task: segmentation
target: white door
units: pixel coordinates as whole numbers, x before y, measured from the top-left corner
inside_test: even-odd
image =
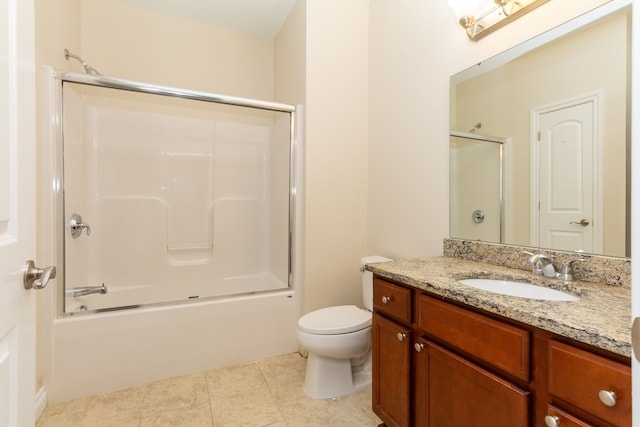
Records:
[[[23,286],[23,270],[26,261],[35,256],[35,137],[34,20],[33,1],[17,0],[0,0],[0,426],[34,426],[35,378],[35,292]]]
[[[600,250],[598,235],[594,228],[595,209],[598,193],[595,189],[594,184],[598,169],[594,167],[594,145],[597,141],[594,129],[594,102],[584,102],[545,112],[539,116],[539,161],[538,228],[539,246],[563,250],[592,252]]]

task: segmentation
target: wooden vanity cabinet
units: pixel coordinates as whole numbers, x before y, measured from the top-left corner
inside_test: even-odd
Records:
[[[373,374],[372,397],[373,410],[384,421],[387,426],[402,427],[412,425],[411,418],[411,387],[412,349],[413,335],[411,325],[412,290],[375,278],[374,283],[374,311],[372,325],[372,370]]]
[[[373,410],[387,426],[445,427],[472,426],[523,426],[615,427],[631,426],[631,384],[630,361],[621,356],[604,357],[607,353],[599,349],[596,355],[583,345],[570,345],[571,341],[563,338],[561,343],[553,334],[531,327],[485,314],[420,290],[374,277],[373,351]],[[601,390],[614,393],[615,406],[606,406],[598,396]]]
[[[631,370],[629,366],[555,340],[549,340],[547,348],[548,358],[548,390],[554,405],[565,409],[568,414],[575,414],[587,419],[592,418],[596,424],[600,424],[599,419],[614,426],[631,426],[632,422],[631,417],[632,404],[631,391]]]
[[[411,398],[411,350],[412,334],[410,329],[375,312],[373,316],[372,341],[374,350],[372,356],[373,368],[372,402],[374,412],[390,427],[402,427],[411,425],[411,407],[409,403]]]

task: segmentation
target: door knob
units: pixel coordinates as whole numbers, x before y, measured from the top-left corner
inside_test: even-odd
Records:
[[[575,224],[580,225],[584,227],[588,226],[590,223],[590,221],[588,219],[584,218],[579,221],[580,222],[575,221],[571,221],[570,224]]]
[[[36,267],[34,261],[30,260],[27,261],[23,275],[23,282],[25,289],[42,289],[46,287],[49,280],[56,277],[56,266],[51,266],[40,269]]]

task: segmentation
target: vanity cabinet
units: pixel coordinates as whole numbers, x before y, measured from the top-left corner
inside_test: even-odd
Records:
[[[512,427],[541,426],[583,427],[594,426],[631,426],[631,390],[630,361],[620,356],[604,357],[608,353],[601,351],[589,352],[589,347],[535,328],[480,311],[412,287],[389,281],[376,276],[374,280],[373,349],[373,409],[386,426],[453,427],[470,425],[477,427],[502,425]]]
[[[411,425],[411,407],[409,403],[411,396],[411,364],[413,335],[411,325],[411,290],[379,279],[374,279],[374,311],[372,325],[372,348],[373,393],[372,401],[374,411],[389,426],[399,427]]]
[[[566,409],[567,415],[573,413],[590,415],[616,426],[631,426],[631,372],[629,366],[611,360],[551,339],[548,344],[548,387],[551,398],[556,406]],[[548,427],[554,427],[553,419],[547,418]]]

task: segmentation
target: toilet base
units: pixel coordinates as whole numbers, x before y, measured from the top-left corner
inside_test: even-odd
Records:
[[[308,358],[304,385],[303,388],[305,393],[310,397],[317,399],[323,399],[339,397],[364,389],[370,386],[372,376],[371,372],[370,353],[364,357],[357,360],[358,365],[352,366],[353,359],[338,359],[321,356],[311,353]]]

